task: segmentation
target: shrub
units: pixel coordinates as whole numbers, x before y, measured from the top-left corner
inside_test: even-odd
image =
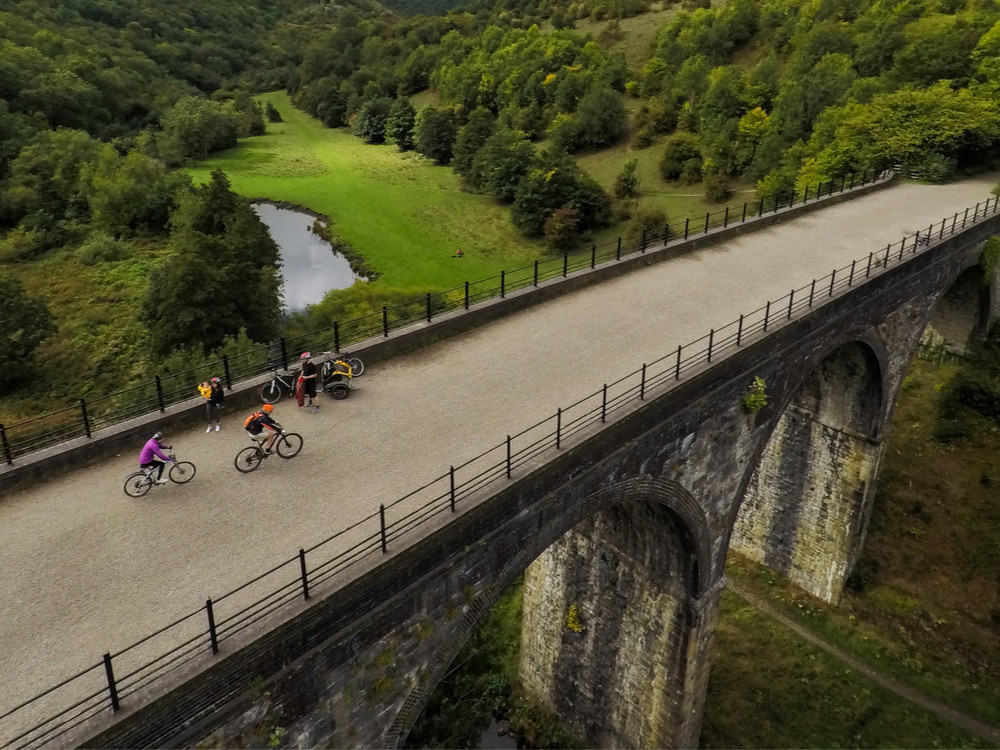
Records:
[[[578,232],[578,216],[576,211],[570,208],[560,208],[552,213],[546,220],[543,227],[543,232],[546,245],[555,249],[569,249],[577,243],[579,237]]]
[[[767,403],[766,385],[764,380],[758,376],[753,381],[741,399],[741,406],[743,411],[747,414],[754,414],[761,410]]]
[[[727,180],[724,175],[716,173],[705,178],[704,183],[706,198],[716,203],[720,203],[729,199],[732,195],[732,190]]]
[[[942,183],[947,181],[955,175],[957,168],[957,160],[937,153],[927,155],[916,163],[910,166],[910,173],[915,179],[932,183]]]

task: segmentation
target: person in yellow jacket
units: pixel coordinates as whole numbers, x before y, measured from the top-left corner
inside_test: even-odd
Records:
[[[205,399],[205,403],[207,422],[206,433],[211,432],[214,421],[215,430],[219,431],[221,427],[221,415],[224,404],[224,393],[221,383],[220,378],[214,377],[209,381],[202,382],[198,387],[200,395]]]

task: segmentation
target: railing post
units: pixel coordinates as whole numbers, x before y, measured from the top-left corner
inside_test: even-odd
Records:
[[[425,298],[426,320],[429,324],[432,320],[431,303],[431,293],[427,292]]]
[[[556,418],[557,418],[556,433],[556,446],[555,446],[557,450],[561,448],[561,408],[558,408]]]
[[[703,234],[707,234],[709,230],[710,216],[710,212],[706,212],[704,225]]]
[[[505,271],[501,269],[500,282],[500,297],[505,299]]]
[[[11,465],[13,464],[11,448],[9,444],[4,425],[0,423],[0,442],[2,446],[5,458],[7,464]]]
[[[85,400],[81,398],[79,403],[81,411],[83,424],[86,437],[91,438],[92,436],[90,423],[86,407]]]
[[[213,603],[211,598],[206,600],[206,609],[209,631],[210,641],[213,654],[218,654],[219,650],[217,630],[214,616]]]
[[[470,282],[465,280],[464,287],[464,309],[468,310],[470,303]],[[537,284],[537,260],[536,262],[536,286]]]
[[[741,344],[742,334],[743,330],[744,316],[745,315],[741,314],[739,319],[736,345],[739,347]]]
[[[850,176],[850,182],[849,189],[853,189],[854,185],[854,180],[855,176],[853,172]]]
[[[773,212],[775,213],[778,211],[780,203],[780,194],[775,196]]]
[[[161,379],[159,375],[155,375],[154,378],[155,386],[157,394],[157,400],[159,409],[161,413],[165,412],[165,403],[164,399]]]
[[[305,556],[305,550],[301,547],[299,551],[300,571],[304,599],[309,601],[310,597],[308,574]]]
[[[828,296],[832,296],[834,291],[834,287],[836,276],[836,269],[834,269],[831,274],[831,280],[830,285],[829,292]]]
[[[564,250],[563,257],[563,275],[564,279],[567,275],[568,271],[568,251]]]
[[[904,255],[905,249],[905,236],[904,236],[901,241],[901,245],[899,255],[899,260],[902,261]]]
[[[387,540],[385,516],[385,509],[384,504],[380,504],[379,517],[380,515],[380,529],[381,547],[383,554],[387,554]]]
[[[675,376],[675,380],[679,380],[681,371],[681,365],[682,345],[678,345],[676,353]]]
[[[533,286],[537,287],[539,282],[539,275],[538,271],[539,267],[539,261],[536,259],[534,262]]]
[[[839,187],[839,192],[843,192],[845,183],[846,176],[842,175],[841,180],[840,189]]]
[[[729,212],[729,208],[730,207],[726,206],[724,215],[724,219],[723,228],[726,228],[728,225]]]
[[[742,214],[741,223],[745,222],[746,221],[747,209],[747,203],[745,202],[743,207]]]
[[[596,244],[592,244],[591,261],[591,267],[592,271],[596,266]]]
[[[714,328],[710,330],[707,352],[707,362],[710,363],[711,361],[714,339]]]
[[[506,475],[507,479],[510,479],[512,475],[512,457],[511,436],[508,434],[506,438]]]
[[[280,341],[280,345],[282,366],[283,370],[288,370],[288,363],[287,346],[285,338],[281,336]]]
[[[669,223],[665,223],[664,228],[664,235],[663,239],[664,247],[666,247],[669,241]]]
[[[388,338],[389,332],[389,327],[387,306],[383,305],[382,310],[382,318],[383,336]]]
[[[640,393],[640,401],[644,400],[645,391],[646,377],[647,364],[643,362],[641,374]]]
[[[856,260],[852,260],[851,271],[849,281],[849,287],[853,285],[853,280],[855,272]]]
[[[763,331],[766,332],[768,329],[771,302],[767,300],[765,311],[765,315],[763,327]]]
[[[870,252],[868,259],[866,271],[866,278],[870,278],[871,269],[873,261],[873,257],[874,253]]]
[[[621,257],[621,238],[620,235],[617,239],[616,254],[616,261],[620,261]],[[537,266],[537,260],[536,262],[536,268]]]
[[[758,218],[762,217],[764,205],[764,198],[761,198],[760,201],[758,213]]]
[[[333,325],[334,335],[334,352],[340,352],[340,345],[339,322],[335,320]]]
[[[968,208],[966,208],[964,214],[963,219],[963,223],[962,228],[964,229],[966,225],[966,223],[968,216]]]
[[[793,288],[790,293],[789,298],[789,302],[786,319],[791,319],[793,310],[794,298],[795,289]]]
[[[884,262],[883,263],[883,268],[887,268],[890,260],[891,243],[887,244]]]
[[[232,386],[231,378],[231,374],[229,360],[227,355],[223,354],[222,359],[225,380],[227,389],[231,390]]]
[[[689,236],[689,227],[690,219],[689,217],[685,219],[684,238],[684,240],[687,240]]]
[[[120,704],[112,664],[110,653],[105,653],[103,658],[107,680],[112,707],[112,711],[116,712],[120,710]]]
[[[815,291],[816,281],[814,278],[811,283],[809,301],[808,305],[811,310],[813,306]]]
[[[607,396],[607,384],[605,383],[602,390],[602,399],[601,420],[602,424],[606,422]]]
[[[647,239],[647,231],[644,227],[642,230],[640,250],[641,254],[645,252]]]
[[[456,512],[455,471],[454,466],[450,466],[449,469],[450,491],[450,508],[452,513]]]

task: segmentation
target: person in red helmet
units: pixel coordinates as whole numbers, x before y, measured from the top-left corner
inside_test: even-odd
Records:
[[[273,419],[272,414],[274,408],[272,404],[265,403],[259,411],[255,412],[246,418],[244,426],[251,440],[259,444],[266,453],[271,453],[274,441],[282,432],[281,426]]]
[[[312,413],[319,412],[319,407],[314,401],[316,394],[316,387],[318,371],[316,365],[311,362],[311,355],[308,351],[302,353],[300,357],[302,365],[299,379],[303,389],[305,404]]]

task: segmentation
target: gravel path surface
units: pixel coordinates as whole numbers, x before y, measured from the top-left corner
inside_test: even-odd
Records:
[[[285,399],[274,412],[286,428],[305,436],[303,453],[289,462],[272,457],[253,475],[236,473],[232,457],[247,444],[240,413],[225,416],[221,433],[196,430],[167,436],[180,458],[196,462],[199,474],[191,484],[157,487],[142,501],[125,497],[121,481],[135,466],[135,455],[124,455],[0,499],[0,602],[4,602],[0,638],[0,713],[25,699],[187,613],[312,544],[497,443],[632,370],[797,287],[986,198],[996,174],[947,186],[898,185],[693,255],[657,265],[532,308],[369,370],[346,401],[321,400],[322,411],[310,416]],[[615,363],[620,372],[594,366],[595,352],[603,363]]]

